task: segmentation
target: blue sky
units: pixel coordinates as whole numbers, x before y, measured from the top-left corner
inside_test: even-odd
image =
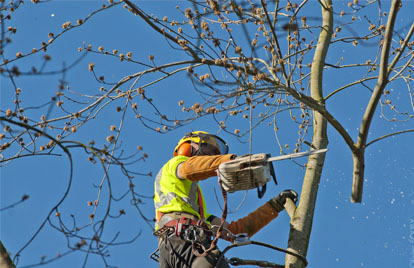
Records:
[[[352,179],[352,154],[339,135],[329,126],[329,144],[319,190],[308,254],[309,267],[414,267],[414,167],[413,163],[414,143],[412,134],[397,135],[369,146],[366,151],[366,164],[363,202],[357,205],[350,202]],[[69,163],[62,151],[55,151],[62,156],[42,156],[21,158],[1,168],[1,208],[19,200],[23,194],[31,195],[27,201],[13,208],[1,212],[0,233],[2,241],[13,256],[31,237],[67,188],[69,177]],[[47,51],[52,57],[45,70],[51,71],[61,68],[64,61],[67,66],[83,55],[76,48],[90,44],[94,47],[102,46],[109,51],[116,49],[124,53],[131,51],[134,58],[147,63],[151,53],[159,64],[182,59],[183,53],[171,49],[164,40],[139,19],[118,6],[95,16],[81,27],[70,31],[55,42]],[[134,164],[133,171],[156,174],[158,170],[170,157],[177,141],[189,130],[203,130],[218,134],[227,141],[232,153],[241,154],[249,152],[248,136],[240,139],[221,131],[211,117],[206,117],[166,134],[156,133],[142,126],[130,109],[126,116],[120,136],[126,155],[133,153],[140,144],[149,157]],[[46,39],[49,32],[59,32],[63,23],[85,17],[105,1],[55,1],[36,6],[28,1],[15,14],[10,25],[18,29],[13,41],[6,49],[6,57],[11,58],[19,51],[28,52]],[[113,215],[123,208],[127,215],[107,221],[104,238],[110,240],[119,232],[118,242],[128,241],[140,234],[133,243],[111,247],[108,263],[120,267],[158,267],[148,256],[158,246],[150,228],[126,198],[113,204]],[[97,198],[98,192],[95,186],[103,179],[102,169],[90,163],[81,149],[72,149],[74,169],[71,191],[59,211],[69,226],[73,217],[80,226],[88,224],[92,208],[86,203]],[[96,72],[112,83],[127,75],[143,70],[141,66],[90,53],[65,75],[72,90],[85,94],[95,94],[100,86],[88,69],[89,62],[94,62]],[[269,183],[265,197],[259,200],[255,191],[231,194],[229,204],[231,211],[228,220],[235,220],[244,216],[284,189],[291,188],[300,192],[305,169],[288,160],[275,163],[279,186]],[[190,105],[200,98],[185,75],[178,75],[147,88],[146,94],[165,113],[181,118],[185,116],[177,104],[180,99]],[[352,137],[356,136],[364,107],[370,96],[369,91],[357,86],[332,97],[326,108],[341,121]],[[22,253],[18,268],[39,262],[42,256],[46,256],[46,260],[66,251],[66,241],[63,235],[47,226]],[[38,106],[48,101],[56,93],[61,75],[39,76],[21,76],[16,80],[18,87],[22,88],[23,107]],[[112,133],[109,127],[120,123],[121,113],[116,113],[116,107],[124,105],[124,99],[107,105],[96,118],[68,139],[88,142],[93,138],[99,147],[106,143],[105,138]],[[252,239],[285,248],[287,244],[290,218],[283,212],[279,217],[256,235]],[[347,65],[376,54],[376,48],[368,46],[354,47],[336,46],[329,50],[327,62],[335,64],[342,55]],[[263,124],[252,131],[252,153],[264,152],[279,155],[279,150],[272,127]],[[284,254],[252,245],[230,250],[226,257],[238,257],[284,263]],[[147,217],[154,217],[152,198],[154,176],[138,176],[133,180],[144,202],[138,206]],[[401,122],[386,122],[377,110],[368,140],[395,131],[414,128],[413,121]],[[222,202],[216,177],[201,183],[210,212],[219,215]],[[175,5],[183,5],[184,1],[136,1],[147,13],[172,16],[176,13]],[[324,79],[324,89],[328,92],[343,85],[347,80],[360,75],[354,71],[331,71]],[[393,99],[401,110],[413,114],[412,98],[401,83],[395,83],[391,89]],[[118,168],[113,166],[108,172],[113,192],[118,197],[127,190],[129,183]],[[290,120],[282,117],[278,123],[280,141],[293,147],[297,136]],[[85,253],[74,252],[44,267],[81,267],[85,260]],[[412,20],[413,1],[405,1],[397,21],[396,29],[405,34]],[[1,76],[1,113],[12,106],[14,91],[9,79]],[[32,65],[41,66],[43,53],[23,59],[19,68],[28,70]],[[228,120],[228,129],[248,130],[249,122],[240,118]],[[105,267],[100,257],[90,255],[85,267]],[[315,0],[304,13],[318,17],[320,12]],[[28,114],[37,119],[47,111],[47,107],[37,110],[27,109]],[[155,112],[145,102],[138,102],[139,108],[151,117]],[[338,12],[348,6],[346,1],[334,1],[334,9]],[[101,204],[106,204],[108,194],[106,185],[102,192]],[[391,1],[382,1],[383,10],[388,10]],[[373,17],[377,9],[372,7],[368,14]],[[62,114],[54,105],[53,115]],[[105,205],[99,207],[97,215],[105,210]],[[65,102],[71,110],[77,105]],[[223,249],[228,242],[220,242],[219,247]],[[304,164],[307,159],[300,159],[299,163]],[[139,82],[148,82],[153,76]]]

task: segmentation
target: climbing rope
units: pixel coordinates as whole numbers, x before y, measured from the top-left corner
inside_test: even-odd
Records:
[[[225,221],[226,221],[228,209],[227,204],[227,193],[224,189],[221,183],[220,184],[220,185],[222,192],[224,202],[224,206],[222,214],[221,223],[216,233],[216,235],[211,244],[209,248],[205,250],[204,246],[201,247],[203,251],[204,252],[200,253],[196,250],[195,251],[194,243],[193,246],[193,251],[196,256],[200,257],[204,257],[211,251],[216,248],[216,244],[217,244],[219,238],[221,237],[224,226]]]
[[[233,257],[228,261],[232,266],[249,265],[254,265],[260,267],[266,267],[281,268],[285,268],[285,266],[283,265],[278,264],[266,261],[250,260],[246,260],[235,257]]]
[[[244,240],[243,242],[239,243],[237,243],[237,241],[233,244],[226,247],[221,253],[218,258],[216,263],[220,263],[220,262],[224,256],[225,253],[231,249],[237,247],[251,244],[265,247],[278,251],[294,256],[302,261],[305,265],[305,268],[308,264],[308,263],[307,259],[303,256],[294,252],[275,246],[261,242],[248,240]],[[250,260],[242,260],[237,258],[233,258],[229,261],[231,265],[233,261],[235,263],[237,263],[233,265],[243,265],[244,261],[250,262],[248,261]],[[263,264],[263,261],[253,261],[258,263]],[[279,267],[277,266],[260,266],[263,267]],[[278,266],[281,267],[285,267],[283,266]]]

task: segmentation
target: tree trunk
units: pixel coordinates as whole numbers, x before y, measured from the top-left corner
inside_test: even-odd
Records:
[[[290,226],[290,232],[288,244],[288,250],[306,256],[311,232],[316,199],[320,180],[325,158],[325,153],[309,156],[308,162],[301,193],[299,204],[291,221]],[[320,103],[320,105],[324,105],[322,87],[322,75],[326,56],[333,31],[333,23],[332,4],[331,0],[321,0],[323,23],[311,68],[311,97]],[[314,112],[314,121],[312,145],[316,148],[326,148],[328,143],[327,132],[327,121],[320,113]],[[285,261],[285,267],[290,268],[303,268],[304,264],[301,260],[287,253]]]
[[[6,249],[0,240],[0,267],[3,268],[15,268],[15,267]]]

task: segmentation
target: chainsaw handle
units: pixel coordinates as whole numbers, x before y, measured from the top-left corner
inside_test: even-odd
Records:
[[[260,199],[263,197],[266,191],[266,185],[268,184],[265,184],[261,187],[257,187],[258,197]]]
[[[267,162],[267,164],[269,167],[270,174],[272,177],[276,185],[277,185],[276,175],[273,164],[272,162]],[[266,191],[266,187],[267,185],[266,183],[261,187],[257,187],[258,197],[260,200],[263,197]],[[270,154],[267,154],[267,157],[270,157]]]
[[[278,185],[276,178],[276,175],[275,170],[273,164],[273,162],[267,162],[269,167],[270,173],[276,185]],[[265,155],[269,158],[270,158],[270,154]]]

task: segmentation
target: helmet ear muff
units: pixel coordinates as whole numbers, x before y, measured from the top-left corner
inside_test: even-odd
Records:
[[[192,148],[191,143],[186,142],[181,145],[180,146],[177,150],[177,151],[176,155],[183,156],[185,156],[190,157],[192,154]]]

